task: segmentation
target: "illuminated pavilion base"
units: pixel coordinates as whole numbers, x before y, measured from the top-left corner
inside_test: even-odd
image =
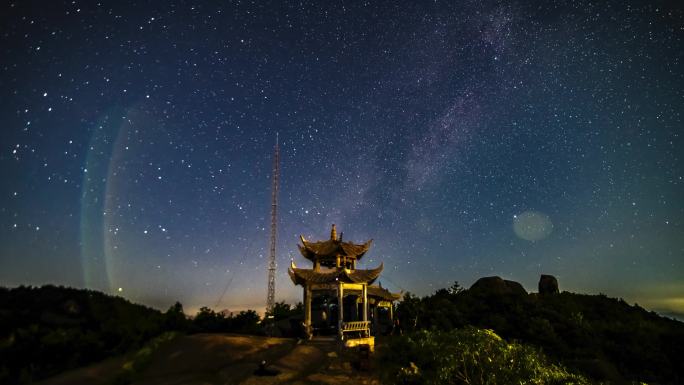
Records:
[[[353,338],[342,341],[343,345],[348,348],[353,348],[361,346],[368,346],[370,352],[374,352],[374,336],[369,337]]]

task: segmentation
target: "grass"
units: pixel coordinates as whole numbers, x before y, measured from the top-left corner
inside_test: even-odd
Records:
[[[130,358],[125,361],[120,370],[114,378],[111,385],[126,385],[132,383],[144,370],[144,369],[148,367],[151,361],[153,353],[157,351],[162,346],[170,342],[179,336],[180,334],[176,332],[166,332],[152,339],[136,352],[132,354]]]

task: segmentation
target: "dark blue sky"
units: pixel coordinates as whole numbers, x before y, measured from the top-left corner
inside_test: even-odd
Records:
[[[534,290],[540,273],[557,275],[562,289],[615,296],[664,312],[684,312],[684,172],[682,168],[684,13],[674,2],[568,1],[533,2],[291,2],[4,2],[0,15],[0,285],[52,283],[99,289],[163,309],[178,299],[191,311],[205,305],[222,309],[263,308],[266,297],[271,158],[277,132],[282,152],[276,299],[293,302],[302,298],[285,273],[290,258],[305,266],[295,247],[300,233],[313,240],[326,238],[333,222],[349,241],[376,240],[362,265],[371,268],[384,261],[383,286],[425,295],[456,281],[468,286],[481,276],[500,275]]]

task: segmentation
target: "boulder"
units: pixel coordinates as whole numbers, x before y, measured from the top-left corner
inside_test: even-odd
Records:
[[[529,294],[527,292],[521,284],[515,281],[508,280],[504,280],[511,294],[520,295],[525,295]]]
[[[538,284],[538,288],[539,294],[545,295],[552,294],[559,294],[559,288],[557,280],[555,276],[542,274]]]
[[[478,292],[483,294],[506,295],[527,295],[526,291],[520,283],[513,281],[503,279],[497,276],[491,277],[484,277],[477,280],[469,289],[472,292]]]

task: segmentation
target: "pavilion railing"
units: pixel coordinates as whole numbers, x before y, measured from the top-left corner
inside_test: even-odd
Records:
[[[349,322],[342,322],[342,333],[353,332],[361,332],[367,336],[370,330],[370,321],[353,321]]]

